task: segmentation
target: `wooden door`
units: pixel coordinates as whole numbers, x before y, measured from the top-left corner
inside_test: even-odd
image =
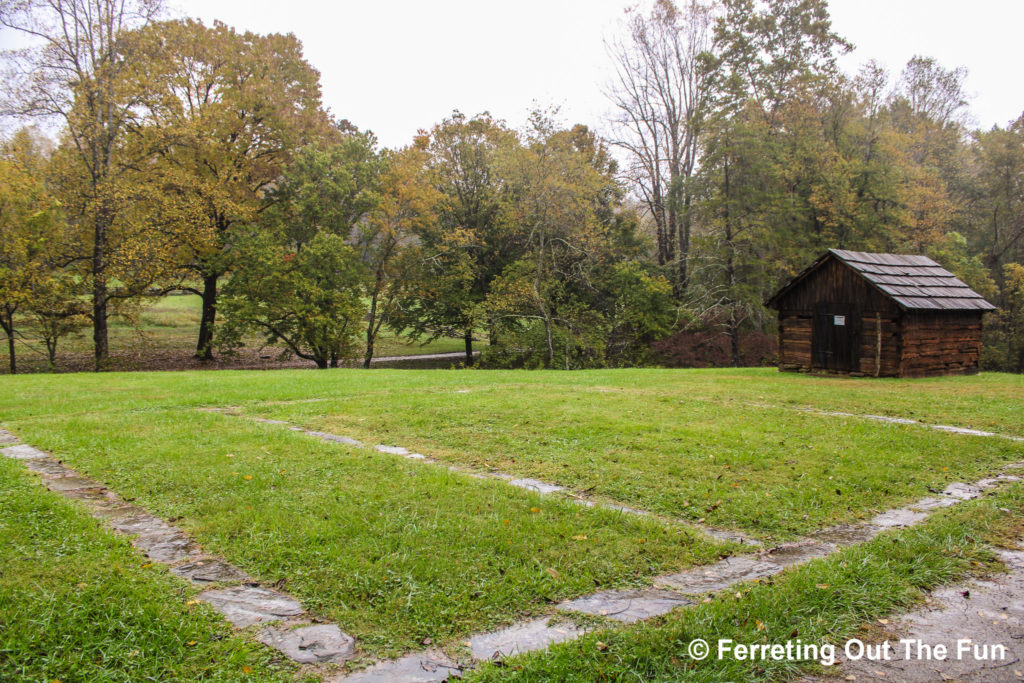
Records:
[[[812,356],[814,368],[845,372],[853,371],[859,369],[859,348],[860,318],[855,306],[847,304],[818,303],[816,307],[812,333]]]

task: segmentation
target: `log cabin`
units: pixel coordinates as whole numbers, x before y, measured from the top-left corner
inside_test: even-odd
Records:
[[[915,377],[978,373],[982,340],[982,315],[996,307],[927,256],[861,252],[831,249],[773,295],[765,304],[778,311],[779,369],[783,371],[821,372],[859,376]]]

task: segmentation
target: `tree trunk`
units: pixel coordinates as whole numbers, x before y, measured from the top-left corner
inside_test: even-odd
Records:
[[[46,348],[47,346],[48,362],[48,367],[51,371],[55,370],[56,365],[55,361],[56,357],[56,351],[58,340],[55,336],[54,338],[45,340]]]
[[[206,361],[213,359],[212,348],[217,304],[219,272],[203,276],[202,311],[195,358]]]
[[[368,370],[371,366],[371,362],[373,357],[376,333],[377,303],[377,292],[379,288],[382,275],[380,270],[378,270],[377,283],[378,288],[371,297],[370,308],[366,336],[366,348],[363,363],[363,368]]]
[[[736,317],[735,308],[730,315],[729,327],[732,361],[734,367],[740,367],[741,362],[740,353],[740,329]]]
[[[102,370],[107,363],[109,357],[108,334],[108,302],[107,297],[108,293],[106,283],[103,278],[97,277],[94,282],[93,293],[93,331],[95,372]]]
[[[473,343],[472,334],[472,328],[467,328],[464,332],[465,356],[465,363],[466,367],[471,367],[474,362],[472,343]]]
[[[16,349],[14,335],[13,313],[8,311],[4,317],[0,319],[0,327],[2,327],[8,338],[8,346],[10,374],[14,375],[17,371],[16,360]]]
[[[107,212],[102,210],[96,216],[94,231],[94,240],[92,262],[93,290],[92,296],[93,300],[93,331],[95,372],[103,369],[109,358],[108,327],[108,285],[105,271],[106,263],[107,225],[108,226]]]
[[[691,211],[692,197],[688,189],[685,192],[682,222],[678,234],[678,267],[676,277],[675,296],[680,298],[684,295],[688,286],[688,256],[690,247],[691,227]]]

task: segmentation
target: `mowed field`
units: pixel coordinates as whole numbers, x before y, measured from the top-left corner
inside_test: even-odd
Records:
[[[659,574],[710,563],[751,548],[703,536],[693,524],[740,532],[771,546],[834,524],[851,523],[928,495],[952,482],[977,480],[1024,456],[1021,442],[869,420],[861,415],[883,415],[1024,436],[1024,377],[1003,375],[917,380],[849,379],[780,374],[772,370],[648,370],[571,372],[471,371],[308,371],[47,375],[0,378],[0,425],[188,533],[209,552],[222,556],[266,585],[282,585],[310,611],[355,636],[364,659],[390,657],[432,644],[458,649],[468,636],[550,611],[551,603],[609,587],[646,586]],[[12,551],[0,554],[0,678],[90,680],[290,678],[292,669],[191,599],[196,590],[147,560],[68,501],[46,491],[16,462],[0,461],[0,543]],[[823,586],[822,571],[838,572],[861,601],[815,605],[835,612],[830,623],[848,628],[866,615],[911,601],[916,590],[986,563],[984,549],[961,550],[960,535],[983,540],[997,528],[998,509],[1021,513],[1020,492],[975,505],[959,519],[907,535],[908,551],[857,550],[867,557],[890,556],[884,578],[867,558],[855,566],[813,563],[764,596],[762,621],[797,609],[807,582]],[[657,677],[675,678],[665,633],[648,628],[693,628],[699,612],[617,633],[624,649],[659,666]],[[246,418],[267,418],[381,444],[403,446],[442,462],[438,465],[316,439],[286,427]],[[527,661],[525,680],[544,680],[543,671],[562,670],[589,681],[597,673],[569,648]],[[465,470],[531,477],[565,487],[568,493],[545,496],[447,469],[446,462]],[[569,494],[655,513],[641,516],[572,503]],[[706,621],[737,625],[734,611],[704,606]],[[893,590],[885,599],[874,595],[869,581],[884,579]],[[703,680],[738,674],[709,669]],[[513,671],[492,669],[484,677],[515,676]]]
[[[149,370],[314,367],[314,362],[293,357],[281,358],[284,346],[267,346],[264,339],[257,337],[246,338],[246,346],[233,355],[220,355],[212,362],[200,362],[193,358],[201,317],[201,297],[192,294],[161,297],[144,303],[132,315],[132,319],[112,318],[109,329],[110,369],[123,370]],[[464,350],[464,340],[443,337],[427,344],[413,343],[386,330],[382,330],[375,346],[375,357],[458,352]],[[91,327],[60,340],[58,346],[57,371],[89,371],[93,366]],[[22,330],[16,352],[20,372],[38,372],[47,370],[45,344],[31,337],[31,331]],[[10,372],[6,341],[0,348],[0,373]]]

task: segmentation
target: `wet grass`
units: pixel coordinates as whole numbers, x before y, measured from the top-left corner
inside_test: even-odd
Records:
[[[982,498],[939,513],[923,525],[906,531],[886,533],[872,541],[786,571],[769,580],[735,586],[694,607],[675,611],[664,617],[627,628],[603,628],[571,643],[555,646],[546,652],[513,658],[468,674],[465,679],[479,683],[486,681],[770,681],[787,680],[809,672],[826,673],[830,670],[813,661],[743,661],[728,655],[718,659],[716,649],[719,638],[742,644],[832,643],[840,653],[846,639],[865,636],[864,626],[882,617],[910,608],[921,600],[924,591],[971,576],[999,570],[991,547],[1018,542],[1024,534],[1024,486],[1014,485],[995,496]],[[701,662],[688,655],[689,642],[699,638],[711,643],[712,654]]]
[[[287,430],[200,411],[154,408],[121,413],[79,414],[25,425],[17,431],[31,443],[44,447],[133,502],[180,526],[210,552],[219,554],[268,585],[280,582],[317,616],[338,623],[371,655],[390,655],[419,647],[428,638],[440,642],[512,622],[524,615],[545,611],[552,602],[592,591],[599,586],[642,585],[649,576],[715,560],[725,548],[702,539],[691,530],[625,514],[540,497],[496,481],[483,481],[395,456],[328,443]]]
[[[19,463],[0,458],[0,629],[0,679],[10,681],[108,681],[177,680],[232,681],[237,680],[294,681],[294,667],[274,663],[269,651],[234,633],[221,616],[203,604],[189,604],[195,591],[165,570],[141,558],[124,539],[104,530],[76,506],[41,488]]]
[[[497,381],[433,385],[414,391],[376,387],[331,400],[274,405],[250,404],[248,411],[374,442],[400,444],[449,462],[527,476],[669,516],[747,532],[768,539],[787,539],[831,524],[853,522],[944,488],[949,482],[977,480],[1001,463],[1020,458],[1020,444],[1007,440],[939,433],[916,426],[894,425],[850,417],[823,416],[791,409],[788,404],[811,400],[803,377],[791,392],[790,378],[749,372],[734,392],[739,398],[721,399],[731,391],[705,379],[714,373],[595,373],[574,386],[524,381],[522,375],[490,375]],[[930,405],[937,401],[927,383],[924,397],[915,395],[919,385],[905,380],[897,397],[903,404]],[[821,396],[846,407],[866,405],[865,391],[845,401],[835,382]],[[1003,401],[1024,413],[1024,393],[1009,401],[1001,390],[1017,381],[1012,377],[1004,384],[986,382]],[[892,405],[893,395],[887,392],[878,401]],[[467,376],[471,381],[490,376],[482,373]],[[653,376],[667,381],[640,384]],[[732,375],[721,372],[728,385]]]
[[[440,644],[547,610],[550,602],[609,586],[642,584],[655,574],[714,560],[721,550],[674,525],[576,505],[392,456],[325,443],[276,426],[196,409],[225,406],[347,433],[371,443],[402,445],[455,462],[525,474],[672,515],[782,539],[836,521],[851,521],[922,496],[952,481],[977,479],[1007,461],[1020,459],[1020,445],[1006,440],[945,434],[917,427],[814,415],[790,409],[798,404],[869,413],[911,410],[931,420],[1012,431],[1024,408],[1019,377],[995,375],[945,380],[872,381],[779,375],[771,371],[691,371],[637,370],[574,372],[338,370],[334,371],[211,372],[0,377],[0,423],[164,518],[172,518],[205,545],[269,584],[280,580],[316,614],[336,621],[375,656],[420,648],[427,637]]]

